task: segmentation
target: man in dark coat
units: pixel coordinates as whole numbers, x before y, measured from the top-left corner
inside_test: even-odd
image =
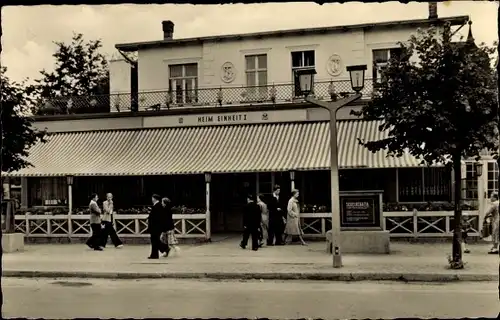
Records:
[[[163,253],[164,256],[168,256],[170,250],[168,244],[160,240],[162,233],[166,233],[168,230],[168,224],[167,217],[164,211],[164,209],[161,203],[161,197],[155,193],[152,197],[153,206],[149,215],[148,220],[148,232],[150,233],[151,247],[151,253],[148,259],[159,259],[159,252]]]
[[[246,248],[250,235],[252,238],[252,250],[257,251],[259,246],[260,230],[259,230],[261,222],[261,210],[259,206],[255,201],[255,197],[252,195],[247,195],[247,203],[244,208],[243,217],[243,221],[244,229],[242,242],[240,243],[240,247],[244,249]]]
[[[286,216],[286,211],[281,200],[280,195],[280,186],[276,185],[273,190],[273,194],[269,199],[267,204],[269,212],[269,226],[267,244],[268,246],[279,245],[283,245],[283,235]]]

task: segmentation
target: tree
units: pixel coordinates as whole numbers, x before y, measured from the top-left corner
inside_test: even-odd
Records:
[[[390,60],[383,74],[386,81],[376,86],[372,100],[356,114],[367,120],[383,119],[379,131],[387,131],[387,138],[375,141],[359,140],[359,143],[373,152],[385,149],[392,156],[402,156],[405,151],[421,159],[425,164],[445,163],[453,166],[455,184],[454,188],[455,204],[452,256],[449,263],[452,268],[463,268],[461,245],[461,163],[462,158],[479,158],[479,152],[484,149],[493,150],[497,149],[497,125],[495,121],[497,112],[496,101],[497,97],[496,82],[490,57],[494,50],[485,46],[475,46],[471,31],[466,42],[452,42],[449,24],[440,29],[433,27],[423,31],[419,30],[416,36],[412,36],[407,43],[400,43],[402,54]]]
[[[109,75],[108,64],[105,56],[100,51],[102,44],[100,40],[95,40],[85,41],[82,33],[78,33],[73,35],[71,43],[67,44],[63,42],[54,42],[57,48],[53,56],[55,59],[55,68],[53,72],[41,71],[42,78],[37,81],[37,91],[43,107],[39,110],[38,114],[42,113],[65,112],[69,113],[78,112],[87,112],[91,109],[109,108]]]
[[[1,118],[2,135],[1,152],[1,168],[2,172],[10,172],[19,170],[26,167],[33,166],[25,158],[28,156],[30,148],[37,142],[45,142],[46,131],[40,131],[32,127],[33,119],[27,116],[30,106],[33,101],[32,94],[35,89],[31,86],[27,86],[23,83],[12,82],[5,74],[7,69],[4,67],[0,67],[0,94],[1,108],[0,112]]]

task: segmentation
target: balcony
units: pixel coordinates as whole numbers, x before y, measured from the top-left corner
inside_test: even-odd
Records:
[[[120,113],[135,111],[151,111],[170,110],[184,108],[205,108],[253,105],[278,104],[290,104],[303,102],[303,97],[295,94],[296,89],[293,83],[288,84],[273,84],[257,87],[236,87],[202,88],[182,91],[162,90],[143,92],[134,95],[126,93],[96,96],[72,96],[56,98],[45,102],[39,109],[36,115],[41,116],[71,114]],[[349,80],[345,81],[328,81],[315,83],[314,94],[318,100],[330,101],[334,97],[342,97],[354,93]],[[369,99],[373,90],[373,81],[367,78],[364,88],[361,92],[364,99]]]

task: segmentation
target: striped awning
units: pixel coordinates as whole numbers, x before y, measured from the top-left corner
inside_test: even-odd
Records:
[[[74,175],[79,176],[102,175],[145,175],[215,173],[281,171],[292,170],[314,170],[330,168],[329,141],[329,122],[304,122],[298,123],[263,124],[223,126],[122,130],[57,133],[50,136],[47,143],[34,145],[27,160],[35,166],[10,174],[14,176],[53,176]],[[378,131],[379,121],[348,120],[338,122],[339,162],[341,168],[367,168],[412,167],[420,166],[420,161],[408,154],[399,158],[387,157],[384,151],[373,153],[358,144],[357,138],[364,138],[370,140],[383,138],[384,134]]]

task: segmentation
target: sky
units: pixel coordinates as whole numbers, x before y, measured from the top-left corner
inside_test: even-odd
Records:
[[[3,7],[2,12],[3,33],[2,42],[3,48],[1,63],[8,68],[8,76],[15,81],[21,81],[26,78],[38,78],[40,70],[45,69],[50,72],[54,66],[53,54],[55,50],[54,41],[70,42],[73,32],[83,33],[87,40],[101,39],[103,43],[103,52],[110,57],[115,53],[114,44],[121,43],[159,40],[163,38],[161,20],[171,20],[175,23],[174,38],[180,38],[301,28],[345,25],[385,21],[428,18],[428,4],[415,2],[407,4],[391,2],[373,4],[355,3],[318,5],[313,2],[293,3],[235,4],[227,5],[183,5],[179,4],[153,5],[47,6],[33,6]],[[473,22],[473,33],[477,43],[484,42],[491,45],[497,38],[497,3],[488,1],[453,1],[438,4],[438,13],[439,17],[463,15],[469,15]],[[466,36],[469,28],[462,28],[460,33]]]

